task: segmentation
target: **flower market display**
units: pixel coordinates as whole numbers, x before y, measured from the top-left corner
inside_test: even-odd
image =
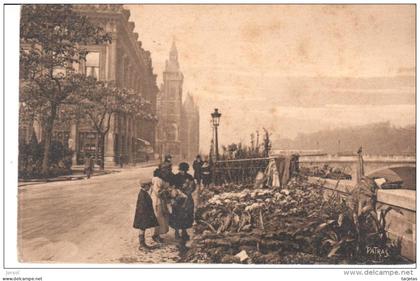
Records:
[[[309,183],[302,177],[293,177],[284,188],[256,188],[252,185],[241,185],[229,184],[221,186],[212,186],[201,192],[202,203],[196,210],[196,224],[194,228],[194,237],[188,250],[182,255],[181,262],[188,263],[228,263],[263,264],[325,264],[358,263],[361,257],[348,250],[349,246],[357,250],[357,239],[350,234],[359,232],[355,227],[361,225],[367,229],[374,227],[373,221],[369,220],[369,208],[364,208],[365,212],[355,219],[365,221],[355,224],[350,220],[354,217],[346,203],[337,197],[332,198],[324,195],[321,186]],[[382,259],[379,263],[390,263],[389,259]],[[376,262],[364,259],[363,263]],[[374,232],[371,236],[375,238],[377,236]]]

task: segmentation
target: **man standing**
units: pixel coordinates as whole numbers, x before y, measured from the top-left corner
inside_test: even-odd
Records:
[[[123,168],[124,164],[124,159],[125,161],[124,156],[125,155],[120,154],[119,160],[120,168]]]
[[[197,155],[197,156],[193,163],[194,177],[194,178],[196,182],[199,187],[201,186],[201,178],[202,168],[203,162],[200,155]]]
[[[93,157],[88,154],[86,158],[85,157],[84,170],[87,177],[88,180],[93,172],[94,166],[94,162]]]
[[[200,155],[197,155],[196,158],[193,163],[194,177],[197,187],[195,192],[193,195],[195,209],[194,212],[196,210],[197,206],[199,206],[201,203],[200,198],[200,194],[202,186],[202,167],[204,162],[203,161]]]

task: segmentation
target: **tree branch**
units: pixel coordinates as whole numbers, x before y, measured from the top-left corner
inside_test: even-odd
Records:
[[[111,113],[113,112],[109,113],[107,121],[107,126],[105,131],[104,134],[107,134],[110,129],[110,123],[111,117],[113,113]]]

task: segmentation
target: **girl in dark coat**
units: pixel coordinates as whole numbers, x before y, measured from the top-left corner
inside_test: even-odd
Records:
[[[191,175],[187,173],[189,167],[188,163],[182,162],[179,166],[179,173],[174,176],[174,184],[176,188],[186,195],[185,199],[175,201],[172,207],[172,212],[169,219],[169,225],[175,229],[175,238],[180,239],[179,230],[182,230],[181,236],[184,241],[190,240],[186,229],[191,228],[193,224],[194,220],[194,202],[192,197],[192,193],[194,192],[196,187],[194,179]]]
[[[154,212],[152,200],[148,192],[151,186],[151,183],[145,183],[147,184],[142,184],[139,192],[136,206],[136,210],[133,225],[134,228],[139,229],[139,251],[141,248],[148,249],[152,248],[145,243],[145,233],[146,229],[155,227],[159,225],[156,217]]]

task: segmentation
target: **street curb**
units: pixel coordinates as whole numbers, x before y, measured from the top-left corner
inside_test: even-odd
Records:
[[[66,182],[71,181],[82,180],[86,178],[86,175],[82,175],[78,176],[71,176],[60,178],[54,178],[45,180],[31,181],[26,181],[18,182],[18,187],[32,186],[35,185],[48,183],[59,182]],[[103,173],[99,173],[95,175],[91,175],[91,178],[99,176],[108,175],[113,173],[117,173],[122,171],[112,170],[111,171]]]
[[[38,180],[18,181],[18,187],[32,186],[35,185],[56,182],[65,181],[69,181],[82,180],[86,178],[86,175],[82,174],[78,176],[72,175],[54,178],[43,180]],[[142,165],[135,165],[137,166],[129,165],[125,166],[127,167],[121,168],[117,168],[106,171],[102,171],[97,174],[93,174],[91,177],[92,178],[99,176],[108,175],[113,173],[117,173],[121,172],[125,170],[129,170],[135,168],[146,168],[156,166],[158,166],[159,162],[152,162],[154,163],[149,163]]]

